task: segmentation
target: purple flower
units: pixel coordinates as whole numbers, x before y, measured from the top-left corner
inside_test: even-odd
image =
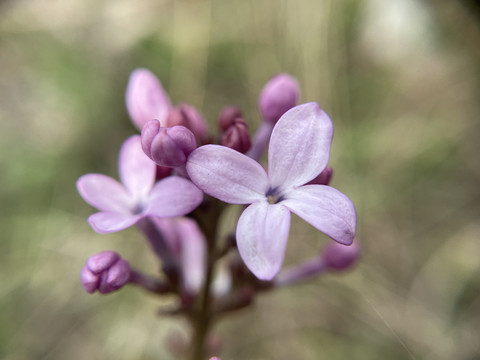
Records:
[[[130,267],[128,262],[120,257],[115,251],[104,251],[89,257],[85,266],[81,272],[81,279],[83,287],[88,293],[92,293],[98,290],[100,293],[105,294],[113,292],[124,286],[128,281],[130,277]]]
[[[352,243],[356,230],[356,215],[354,206],[347,196],[335,189],[324,185],[304,185],[322,172],[328,161],[333,132],[333,125],[327,114],[315,103],[309,103],[292,108],[282,116],[273,130],[268,151],[268,174],[261,165],[252,159],[232,149],[216,145],[206,145],[198,148],[190,154],[186,168],[189,175],[194,183],[208,194],[225,202],[233,204],[252,204],[243,211],[237,224],[236,235],[239,252],[247,266],[259,279],[271,280],[280,270],[284,257],[290,224],[291,211],[338,242],[347,245]]]
[[[165,178],[154,184],[156,172],[156,166],[145,154],[142,149],[140,136],[136,135],[126,140],[122,146],[119,157],[119,171],[122,184],[103,174],[88,174],[80,177],[77,183],[77,188],[80,194],[86,202],[100,210],[100,212],[91,215],[88,220],[93,229],[100,233],[107,233],[119,231],[130,227],[146,216],[169,217],[181,216],[190,212],[198,206],[202,200],[203,194],[197,187],[188,180],[180,177],[172,176]]]

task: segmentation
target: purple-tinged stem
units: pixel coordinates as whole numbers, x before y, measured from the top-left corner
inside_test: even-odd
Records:
[[[172,283],[176,283],[178,279],[178,265],[175,259],[176,259],[166,241],[163,235],[153,223],[150,218],[146,217],[137,222],[137,226],[144,234],[147,237],[152,248],[155,253],[162,262],[162,269],[166,275]]]
[[[172,287],[168,284],[160,281],[156,278],[145,274],[135,269],[131,269],[130,274],[129,283],[135,285],[139,286],[148,291],[152,293],[159,294],[163,294],[168,293],[172,291]]]
[[[253,138],[252,143],[250,149],[246,153],[246,155],[253,159],[258,161],[262,157],[266,150],[268,146],[271,134],[273,130],[274,124],[264,121],[257,130]]]

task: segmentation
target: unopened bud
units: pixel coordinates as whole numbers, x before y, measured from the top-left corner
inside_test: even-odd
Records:
[[[259,109],[262,116],[265,121],[273,123],[276,123],[283,114],[292,107],[296,106],[298,101],[300,92],[297,80],[291,76],[283,73],[272,78],[263,88],[259,98]]]
[[[170,100],[156,76],[149,70],[140,68],[133,71],[130,76],[126,92],[126,104],[128,112],[134,125],[141,131],[145,123],[153,119],[158,119],[164,127],[171,104]]]
[[[105,251],[94,255],[89,258],[81,272],[81,279],[83,287],[88,293],[92,293],[98,291],[103,294],[107,294],[116,291],[125,285],[128,281],[130,277],[130,267],[128,261],[120,257],[116,252],[110,251]]]
[[[179,125],[183,126],[187,128],[193,132],[196,138],[200,144],[204,144],[208,142],[209,138],[208,127],[205,119],[201,113],[193,106],[188,104],[183,103],[178,105],[169,112],[166,125],[167,127],[171,127]]]
[[[196,142],[194,134],[184,126],[176,126],[169,128],[161,128],[159,120],[151,120],[145,124],[141,134],[142,147],[146,155],[152,159],[157,165],[167,167],[178,167],[185,164],[188,156],[196,147]]]
[[[354,266],[360,257],[361,253],[360,247],[357,241],[350,245],[345,245],[335,242],[331,242],[324,249],[322,254],[324,261],[326,267],[331,270],[340,271],[346,270]]]
[[[333,175],[333,170],[331,167],[327,166],[318,176],[306,184],[328,185],[329,185],[330,182]]]
[[[222,110],[218,118],[218,126],[222,132],[224,132],[228,130],[228,128],[232,126],[237,118],[243,118],[243,117],[241,110],[237,107],[233,106],[228,106],[223,109]]]
[[[222,137],[221,141],[221,145],[228,147],[243,153],[247,152],[251,146],[251,141],[250,136],[246,122],[242,118],[237,118],[231,126],[227,130]]]

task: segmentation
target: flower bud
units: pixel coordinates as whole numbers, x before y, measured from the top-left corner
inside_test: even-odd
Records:
[[[263,88],[259,98],[259,110],[264,120],[271,123],[276,123],[281,116],[289,109],[297,105],[300,92],[297,80],[289,75],[283,73],[272,78]]]
[[[133,71],[130,76],[126,92],[126,104],[128,112],[134,125],[141,131],[145,123],[153,119],[158,119],[161,124],[165,126],[166,119],[171,106],[170,100],[156,76],[149,70],[140,68]]]
[[[81,279],[83,287],[88,293],[92,293],[98,291],[103,294],[107,294],[116,291],[125,285],[128,281],[130,277],[130,267],[128,262],[120,257],[116,252],[110,251],[105,251],[94,255],[89,258],[81,272]]]
[[[141,135],[142,147],[146,155],[152,159],[157,165],[167,167],[178,167],[185,164],[188,156],[196,147],[196,142],[194,134],[184,126],[176,126],[169,128],[161,128],[159,120],[151,120],[145,124]]]
[[[208,141],[209,137],[208,128],[206,121],[200,112],[195,109],[192,105],[186,104],[178,104],[175,108],[171,109],[168,115],[166,125],[167,127],[171,127],[179,125],[183,126],[187,128],[193,132],[196,138],[200,144],[204,144]]]
[[[361,252],[358,242],[355,242],[351,245],[345,245],[335,242],[330,242],[324,249],[322,254],[324,261],[325,265],[329,270],[340,271],[346,270],[352,267],[358,260],[360,258]]]
[[[221,131],[224,132],[228,130],[228,128],[232,126],[237,118],[243,118],[242,112],[241,111],[238,107],[232,106],[228,106],[223,109],[222,110],[218,118],[218,126]]]
[[[328,185],[329,185],[330,182],[333,175],[333,170],[331,167],[327,166],[318,176],[306,184]]]
[[[221,141],[221,145],[228,147],[243,153],[247,152],[251,146],[251,141],[250,136],[246,122],[240,118],[236,118],[234,122],[227,130],[222,137]]]

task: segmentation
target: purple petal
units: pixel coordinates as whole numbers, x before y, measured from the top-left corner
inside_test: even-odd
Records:
[[[130,277],[130,266],[127,260],[123,259],[119,259],[108,271],[108,275],[106,281],[110,286],[116,289],[120,288],[127,283]]]
[[[86,265],[81,271],[81,280],[83,287],[84,288],[86,292],[91,293],[95,292],[97,290],[99,282],[99,277],[91,272]]]
[[[263,280],[271,280],[279,271],[283,262],[288,236],[290,224],[290,213],[287,208],[280,204],[276,204],[272,205],[265,201],[252,203],[242,214],[238,222],[236,234],[238,249],[241,256],[247,266],[255,276]]]
[[[268,156],[269,174],[272,186],[281,188],[285,190],[297,186],[302,185],[316,177],[325,167],[328,161],[333,132],[333,125],[327,114],[315,103],[307,103],[293,108],[285,113],[280,119],[273,130],[269,146]]]
[[[182,216],[187,214],[196,208],[203,200],[203,192],[195,186],[191,181],[177,176],[171,176],[159,181],[152,190],[148,198],[144,214],[153,216],[168,217]]]
[[[236,151],[226,147],[217,145],[206,145],[196,149],[191,153],[188,159],[186,167],[188,173],[193,182],[205,192],[210,195],[228,203],[235,204],[248,204],[258,200],[264,199],[269,186],[268,178],[265,171],[260,164],[246,156]]]
[[[104,251],[91,256],[87,259],[87,268],[95,274],[98,274],[106,270],[114,264],[120,257],[116,252],[112,251]]]
[[[332,187],[320,185],[304,185],[285,194],[286,200],[282,201],[281,203],[303,219],[338,242],[347,245],[351,244],[355,235],[356,229],[356,214],[354,206],[350,199],[345,195]]]
[[[76,184],[78,191],[84,200],[89,204],[102,211],[124,212],[128,212],[131,207],[134,203],[134,200],[122,185],[112,178],[101,174],[88,174],[79,178]]]
[[[102,234],[107,233],[116,232],[127,228],[135,224],[143,215],[138,215],[126,214],[111,212],[99,212],[92,215],[87,220],[95,231]]]
[[[138,134],[130,137],[124,142],[120,151],[119,160],[119,168],[120,178],[122,182],[136,200],[140,200],[148,194],[152,188],[155,180],[156,170],[156,166],[154,162],[146,156],[142,148],[141,142],[141,138]]]
[[[162,126],[166,126],[165,122],[169,111],[171,107],[171,103],[169,98],[159,81],[153,73],[146,69],[136,69],[130,76],[126,93],[126,101],[127,109],[134,125],[140,130],[147,121],[154,119],[158,119],[162,124]]]

